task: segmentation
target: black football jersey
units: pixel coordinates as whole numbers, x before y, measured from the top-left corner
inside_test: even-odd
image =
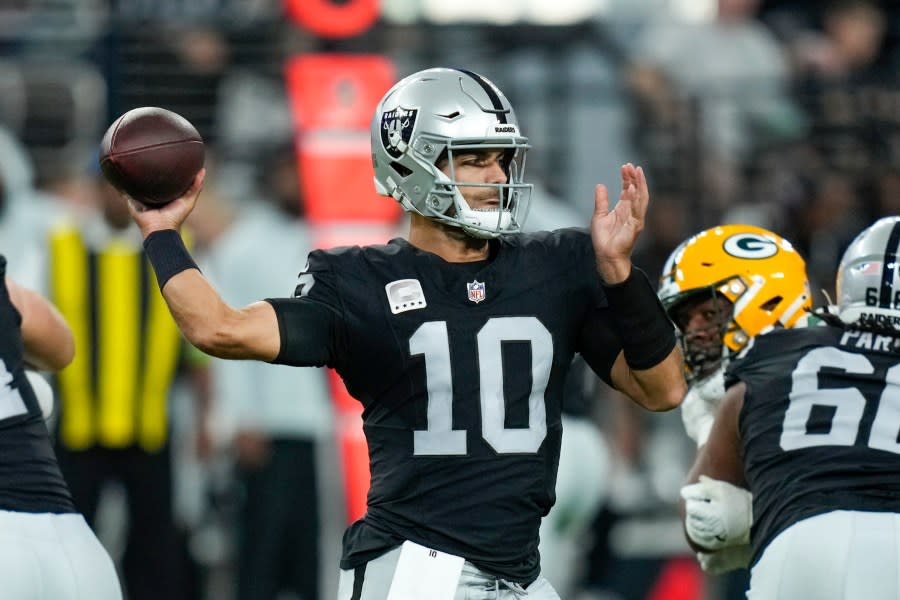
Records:
[[[553,504],[561,434],[561,404],[566,374],[578,351],[605,380],[622,346],[600,286],[588,231],[571,229],[549,233],[516,235],[493,240],[490,260],[473,263],[449,263],[398,238],[385,245],[312,252],[293,300],[272,301],[281,324],[282,350],[277,362],[299,365],[326,364],[339,372],[351,394],[363,404],[364,430],[369,448],[371,479],[367,514],[345,533],[342,568],[354,568],[406,540],[467,558],[484,570],[513,581],[530,582],[539,574],[538,531],[540,520]]]
[[[0,255],[0,331],[4,332],[0,340],[0,511],[67,513],[75,511],[68,489],[60,472],[39,404],[25,374],[23,344],[20,332],[21,316],[11,302],[5,281],[6,259]]]
[[[728,366],[727,384],[740,380],[747,384],[744,406],[739,418],[746,477],[753,495],[754,522],[751,534],[755,562],[774,537],[799,520],[835,510],[900,511],[900,337],[823,326],[772,332],[758,337],[745,355]]]

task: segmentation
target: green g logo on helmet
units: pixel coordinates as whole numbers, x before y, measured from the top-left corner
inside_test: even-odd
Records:
[[[750,233],[741,233],[730,237],[724,241],[723,248],[727,253],[738,258],[745,259],[764,259],[775,255],[778,251],[778,247],[775,241],[769,238]]]

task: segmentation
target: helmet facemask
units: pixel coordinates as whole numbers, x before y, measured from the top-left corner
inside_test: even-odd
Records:
[[[493,238],[504,233],[517,233],[521,231],[529,212],[532,186],[522,182],[527,147],[513,141],[502,146],[492,139],[489,146],[484,143],[449,140],[445,150],[445,158],[439,159],[435,166],[437,170],[435,183],[425,208],[430,212],[425,215],[444,223],[462,228],[469,235],[479,238]],[[507,177],[506,183],[476,183],[464,182],[457,179],[454,157],[469,152],[495,151],[504,149],[503,169]],[[472,208],[465,198],[464,188],[469,194],[489,190],[488,195],[499,198],[498,208],[483,209]],[[446,159],[446,167],[443,171],[438,166]]]
[[[668,313],[677,327],[676,334],[681,346],[685,363],[685,374],[688,382],[704,378],[716,371],[722,364],[728,353],[728,349],[724,342],[726,336],[734,333],[739,328],[733,319],[733,304],[713,288],[709,288],[689,294],[669,308]],[[700,328],[690,329],[690,321],[696,310],[704,311],[706,323]]]

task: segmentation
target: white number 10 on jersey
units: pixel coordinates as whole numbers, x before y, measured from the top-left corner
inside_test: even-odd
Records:
[[[482,420],[482,437],[498,453],[536,453],[547,434],[546,408],[543,396],[548,383],[553,360],[553,342],[551,334],[536,317],[498,317],[489,319],[477,334],[480,399]],[[424,355],[427,384],[427,429],[414,431],[414,455],[462,455],[467,453],[466,430],[452,430],[453,381],[449,339],[446,321],[424,322],[409,339],[411,356]],[[528,428],[509,429],[505,427],[505,405],[503,383],[502,343],[506,341],[523,341],[531,344],[531,389],[528,402],[529,411]]]

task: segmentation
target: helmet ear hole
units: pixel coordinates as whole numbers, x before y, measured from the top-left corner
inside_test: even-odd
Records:
[[[763,303],[760,307],[761,310],[768,312],[772,311],[782,302],[783,298],[780,296],[776,296]]]
[[[391,162],[390,165],[394,172],[398,175],[403,179],[409,177],[413,172],[412,170],[401,164],[397,162]]]
[[[444,166],[448,165],[449,159],[449,151],[445,148],[439,155],[434,162],[434,164],[439,170],[443,170]]]

